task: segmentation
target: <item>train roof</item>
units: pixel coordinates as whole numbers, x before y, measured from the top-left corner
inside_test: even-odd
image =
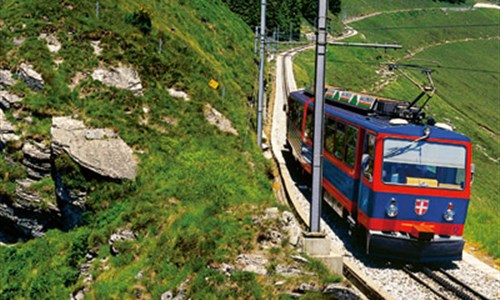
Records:
[[[397,134],[419,137],[424,135],[423,131],[425,127],[431,127],[431,138],[444,139],[470,142],[470,139],[464,135],[453,131],[447,130],[434,126],[411,123],[403,125],[391,125],[390,123],[391,117],[372,115],[364,115],[359,113],[342,107],[336,106],[326,103],[325,106],[325,111],[327,115],[331,115],[342,118],[351,123],[357,124],[363,127],[378,133]],[[309,93],[303,90],[300,90],[295,92],[290,93],[290,96],[304,104],[312,98]]]

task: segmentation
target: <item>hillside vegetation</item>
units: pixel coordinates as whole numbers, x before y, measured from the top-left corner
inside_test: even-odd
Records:
[[[465,237],[471,245],[484,250],[496,259],[500,257],[498,242],[500,237],[497,229],[498,219],[496,212],[500,209],[497,199],[499,190],[498,182],[499,132],[500,120],[495,108],[499,104],[500,86],[499,52],[500,46],[498,31],[500,13],[496,10],[479,9],[479,10],[459,12],[427,11],[419,11],[383,14],[349,24],[359,31],[358,35],[349,40],[355,42],[397,43],[403,45],[403,51],[388,50],[387,52],[369,49],[329,47],[326,82],[331,85],[341,86],[351,90],[367,92],[405,100],[413,99],[418,93],[417,88],[404,78],[388,73],[387,63],[392,62],[415,64],[431,67],[436,70],[433,75],[437,90],[437,94],[427,107],[427,113],[454,126],[458,132],[462,132],[471,138],[474,145],[473,160],[477,167],[469,213],[465,230]],[[295,73],[299,85],[306,86],[311,81],[314,65],[314,52],[307,52],[295,58]],[[413,75],[425,82],[425,77],[414,71]]]
[[[0,247],[0,299],[67,299],[70,294],[83,290],[89,299],[157,299],[167,291],[183,291],[192,299],[241,298],[269,298],[289,288],[300,278],[288,281],[279,288],[273,282],[284,277],[258,277],[253,273],[235,270],[230,277],[212,267],[234,262],[238,254],[257,251],[257,230],[270,226],[268,221],[255,225],[261,211],[275,204],[271,185],[272,169],[255,145],[251,102],[256,68],[253,53],[252,31],[220,1],[197,0],[185,1],[164,1],[100,0],[98,10],[95,1],[29,1],[3,0],[0,9],[0,68],[15,72],[21,62],[29,62],[45,79],[44,91],[33,92],[21,80],[8,90],[24,98],[20,109],[6,111],[7,118],[15,123],[23,141],[49,142],[52,116],[71,116],[85,122],[86,126],[112,128],[133,150],[139,164],[136,180],[106,181],[91,177],[72,162],[63,162],[68,169],[67,184],[87,192],[83,225],[66,232],[56,229],[49,230],[45,237]],[[135,95],[129,91],[106,86],[88,76],[98,66],[133,66],[141,78],[144,96]],[[15,180],[25,175],[19,165],[23,155],[19,148],[8,148],[0,159],[0,168],[2,176],[0,204],[12,200]],[[226,134],[207,122],[203,113],[208,103],[230,120],[239,134]],[[319,283],[337,281],[320,264],[312,263],[305,278]],[[38,37],[40,33],[54,34],[63,46],[58,53],[49,52],[46,43]],[[125,230],[133,232],[133,238],[114,244],[119,255],[112,252],[109,243],[110,235]],[[269,273],[273,276],[276,264],[286,262],[287,244],[274,250]],[[47,177],[36,188],[55,203],[53,178]],[[190,102],[169,95],[169,87],[189,94]],[[97,57],[90,42],[100,41],[102,53]],[[221,85],[215,90],[207,85],[212,78]],[[69,87],[78,73],[81,78],[73,90]]]

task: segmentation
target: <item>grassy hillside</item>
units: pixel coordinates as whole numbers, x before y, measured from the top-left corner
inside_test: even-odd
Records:
[[[398,10],[402,10],[424,8],[453,7],[461,7],[470,6],[478,1],[467,0],[463,3],[457,4],[452,4],[445,1],[423,0],[352,0],[346,1],[342,4],[343,13],[348,18],[365,15],[376,12]]]
[[[425,65],[436,69],[433,76],[437,89],[437,95],[432,99],[427,111],[441,120],[447,120],[461,132],[469,136],[475,144],[473,158],[476,165],[476,177],[473,188],[473,194],[465,231],[465,238],[474,245],[486,251],[496,259],[500,257],[498,245],[499,235],[497,230],[498,220],[497,212],[500,208],[498,201],[498,188],[499,126],[500,122],[496,108],[499,102],[500,88],[498,83],[500,78],[498,27],[499,12],[495,10],[479,10],[467,12],[410,12],[377,16],[350,24],[361,33],[350,40],[359,42],[398,43],[404,46],[404,51],[387,50],[387,52],[369,49],[329,47],[326,83],[354,90],[364,91],[401,99],[412,99],[418,94],[418,90],[404,78],[380,75],[375,72],[387,70],[386,62],[398,62]],[[295,71],[299,85],[305,86],[313,76],[314,60],[313,53],[309,52],[301,55],[294,60],[298,66]],[[423,80],[420,73],[413,74]]]
[[[196,0],[188,1],[161,1],[101,0],[97,19],[95,1],[26,1],[4,0],[0,9],[0,67],[14,71],[22,61],[29,61],[43,76],[47,84],[44,92],[33,92],[22,82],[9,89],[24,97],[22,110],[15,112],[32,118],[31,124],[16,122],[25,140],[50,141],[51,116],[73,115],[89,126],[112,128],[133,148],[140,162],[136,181],[110,182],[92,181],[83,183],[88,193],[84,225],[67,232],[51,229],[45,237],[0,248],[0,299],[65,299],[85,285],[78,271],[90,250],[98,257],[89,267],[93,280],[87,295],[90,299],[158,299],[164,291],[173,290],[188,278],[187,294],[195,300],[230,296],[238,298],[268,298],[277,291],[272,277],[260,280],[252,273],[237,271],[230,278],[208,267],[212,264],[231,263],[238,254],[254,251],[257,231],[253,218],[264,208],[275,205],[270,181],[271,167],[262,157],[254,142],[252,110],[248,101],[252,95],[256,69],[253,57],[252,31],[219,1]],[[89,73],[99,65],[131,65],[137,69],[144,87],[144,96],[136,97],[131,92],[105,86],[86,75],[74,91],[67,87],[78,72]],[[239,135],[224,134],[205,120],[202,109],[207,102],[231,120]],[[125,227],[137,233],[137,239],[119,243],[120,256],[111,256],[108,241],[111,234]],[[37,38],[40,32],[56,34],[63,47],[57,54],[49,52],[44,41]],[[0,157],[3,176],[2,189],[12,189],[12,170]],[[141,30],[143,23],[132,22],[134,13],[148,15],[152,21],[151,31]],[[187,92],[192,99],[188,102],[171,97],[166,90],[171,87]],[[90,42],[100,40],[103,53],[96,57]],[[223,86],[215,91],[207,85],[212,78]],[[14,150],[8,154],[20,160],[23,154]],[[276,262],[286,247],[275,251]],[[20,46],[14,44],[14,38],[25,40]],[[14,120],[13,111],[7,111],[9,119]],[[160,38],[164,45],[159,53]]]

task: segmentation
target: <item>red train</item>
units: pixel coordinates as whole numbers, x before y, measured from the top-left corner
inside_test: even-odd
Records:
[[[360,232],[363,239],[363,244],[368,254],[416,262],[461,260],[464,241],[462,237],[469,203],[473,176],[472,151],[470,138],[452,131],[450,126],[434,122],[410,103],[345,91],[335,88],[328,88],[326,93],[323,176],[324,200]],[[314,95],[305,89],[289,94],[287,109],[287,138],[295,157],[299,160],[306,171],[311,173]]]

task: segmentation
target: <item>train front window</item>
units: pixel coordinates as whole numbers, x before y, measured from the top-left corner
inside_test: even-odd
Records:
[[[425,141],[412,142],[411,140],[387,139],[384,141],[383,166],[382,179],[384,183],[413,186],[453,189],[464,189],[465,183],[466,149],[462,146],[447,144],[433,143]]]

